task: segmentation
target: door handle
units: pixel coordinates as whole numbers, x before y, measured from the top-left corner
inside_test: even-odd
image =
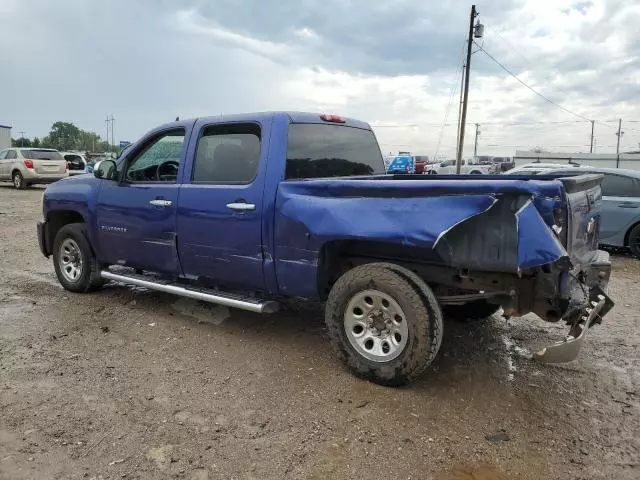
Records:
[[[167,207],[172,205],[172,201],[163,199],[154,199],[153,201],[152,199],[149,203],[155,206]]]
[[[226,206],[227,208],[238,211],[251,211],[256,209],[255,204],[246,203],[242,202],[236,202],[232,203],[228,203]]]
[[[638,208],[640,205],[635,203],[629,202],[624,202],[626,203],[622,203],[618,204],[618,207],[623,208]]]

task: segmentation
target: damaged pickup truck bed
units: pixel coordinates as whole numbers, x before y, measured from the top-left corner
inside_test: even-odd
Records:
[[[328,333],[338,355],[355,374],[379,383],[397,385],[413,380],[431,363],[440,346],[446,317],[485,318],[502,308],[507,317],[533,312],[549,322],[565,321],[568,325],[567,341],[539,352],[538,357],[549,362],[573,360],[588,328],[600,322],[613,305],[605,293],[611,270],[608,253],[597,250],[601,177],[597,174],[574,177],[384,175],[384,163],[374,135],[368,124],[336,116],[295,113],[265,113],[180,121],[153,130],[126,151],[117,161],[103,161],[93,174],[68,179],[49,186],[43,198],[43,219],[38,226],[39,245],[46,256],[52,255],[59,280],[66,289],[79,292],[93,291],[109,279],[257,312],[274,312],[283,298],[324,300]]]

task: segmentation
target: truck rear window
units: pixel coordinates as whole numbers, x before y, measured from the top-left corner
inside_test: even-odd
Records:
[[[286,179],[321,178],[343,176],[356,176],[384,174],[385,170],[383,159],[373,131],[338,125],[312,124],[291,124],[289,128],[287,160],[286,167]]]

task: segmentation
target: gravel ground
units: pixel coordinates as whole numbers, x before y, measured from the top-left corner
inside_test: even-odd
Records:
[[[615,255],[611,295],[618,304],[602,325],[591,330],[578,362],[557,366],[535,364],[528,353],[562,337],[565,328],[528,317],[508,321],[496,318],[470,325],[447,322],[441,353],[423,380],[402,389],[384,388],[353,378],[334,357],[324,334],[321,313],[309,308],[297,314],[256,315],[123,286],[109,286],[94,294],[78,295],[65,292],[56,281],[51,263],[39,254],[35,232],[43,189],[20,191],[0,186],[0,448],[0,478],[5,479],[165,479],[337,479],[372,478],[476,480],[505,479],[640,479],[639,261]]]

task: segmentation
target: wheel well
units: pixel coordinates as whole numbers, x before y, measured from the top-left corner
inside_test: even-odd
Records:
[[[11,177],[13,178],[13,176],[17,173],[21,173],[19,169],[18,168],[14,168],[11,173]]]
[[[81,214],[75,211],[53,211],[48,214],[47,219],[47,245],[53,247],[53,242],[57,233],[63,226],[74,223],[84,223],[84,219]]]
[[[473,170],[469,173],[472,174],[482,174],[482,172],[478,170]]]
[[[395,243],[366,240],[339,240],[326,243],[320,251],[318,274],[318,293],[321,298],[325,298],[338,278],[351,269],[364,263],[368,263],[385,261],[401,263],[411,263],[417,260],[437,262],[440,264],[441,260],[434,250],[425,248],[417,248],[413,246],[403,246]]]
[[[624,241],[624,247],[629,246],[629,239],[631,231],[635,228],[635,227],[640,225],[640,221],[638,222],[637,222],[630,227],[625,234]]]

